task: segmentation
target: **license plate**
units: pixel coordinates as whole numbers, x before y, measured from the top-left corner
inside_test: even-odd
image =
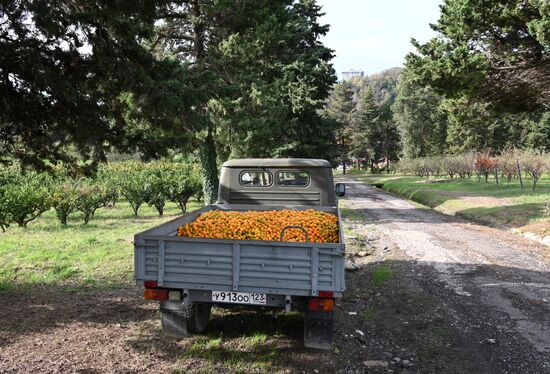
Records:
[[[252,293],[241,292],[219,291],[212,291],[212,301],[215,302],[229,303],[244,304],[251,304],[266,305],[267,301],[266,294]]]

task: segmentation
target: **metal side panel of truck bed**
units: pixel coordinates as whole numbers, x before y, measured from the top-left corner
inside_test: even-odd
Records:
[[[159,287],[179,289],[212,290],[246,292],[300,296],[317,296],[319,291],[333,291],[335,297],[340,297],[345,288],[344,279],[344,247],[340,228],[340,243],[290,242],[186,238],[175,236],[178,227],[193,220],[203,212],[214,209],[231,210],[266,210],[281,209],[281,207],[238,205],[209,206],[139,234],[135,235],[135,275],[138,283],[148,280],[157,281]],[[337,208],[316,207],[317,209],[338,215]],[[285,208],[300,210],[312,208],[295,206]]]

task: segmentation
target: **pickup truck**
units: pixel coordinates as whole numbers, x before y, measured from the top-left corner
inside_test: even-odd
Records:
[[[216,203],[170,221],[136,235],[134,239],[135,275],[137,284],[144,287],[145,299],[160,300],[160,317],[164,333],[181,338],[191,333],[201,333],[206,329],[212,306],[227,308],[241,307],[263,310],[298,311],[304,314],[304,345],[311,348],[331,349],[333,344],[335,299],[341,297],[345,290],[344,271],[345,248],[337,197],[345,195],[345,185],[339,183],[334,185],[331,164],[325,160],[311,159],[236,159],[225,162],[221,169],[218,199]],[[269,211],[282,209],[299,210],[313,209],[338,216],[338,243],[309,242],[305,233],[305,242],[283,242],[283,232],[279,241],[215,239],[176,236],[179,227],[194,220],[203,213],[212,210],[235,211]],[[284,227],[284,231],[296,227]]]

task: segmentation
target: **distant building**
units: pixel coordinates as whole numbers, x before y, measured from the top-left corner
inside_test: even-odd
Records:
[[[348,71],[342,72],[342,80],[345,81],[351,79],[355,77],[364,77],[364,71],[361,70],[351,69]]]

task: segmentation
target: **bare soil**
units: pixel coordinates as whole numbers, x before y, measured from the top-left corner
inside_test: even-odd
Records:
[[[139,289],[132,286],[105,291],[64,287],[45,287],[0,293],[0,373],[90,373],[243,372],[440,373],[550,373],[550,270],[548,249],[530,243],[517,236],[418,208],[397,197],[360,183],[348,181],[348,197],[342,204],[350,210],[345,222],[349,246],[349,260],[359,268],[346,274],[347,290],[337,307],[336,347],[332,353],[305,349],[301,341],[303,323],[299,315],[284,315],[215,311],[206,335],[177,340],[161,335],[157,305],[143,300]]]

